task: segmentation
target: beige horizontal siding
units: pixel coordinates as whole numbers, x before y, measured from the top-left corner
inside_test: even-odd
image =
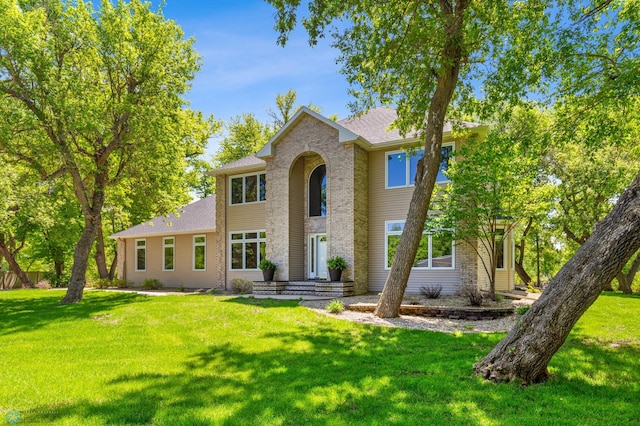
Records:
[[[227,240],[228,238],[228,233],[232,231],[239,231],[265,229],[265,209],[266,203],[264,202],[257,203],[234,205],[227,206],[227,212],[226,216],[227,220],[226,226]]]
[[[215,242],[215,233],[207,233],[203,234],[188,234],[175,236],[174,261],[174,271],[163,271],[162,244],[163,237],[152,237],[146,238],[146,272],[135,272],[135,238],[126,239],[126,257],[125,261],[126,279],[138,286],[146,279],[152,278],[159,279],[165,287],[177,287],[182,285],[186,288],[210,288],[216,286],[213,273],[215,258],[214,254],[216,249]],[[206,271],[193,271],[193,235],[206,235]]]
[[[414,187],[385,189],[385,153],[393,149],[369,152],[369,288],[370,292],[382,292],[389,271],[385,269],[385,221],[396,220],[405,221]],[[460,275],[460,269],[459,260],[455,259],[455,269],[449,270],[413,270],[409,278],[406,293],[411,294],[418,294],[423,286],[436,285],[442,285],[442,294],[453,294],[459,289]]]

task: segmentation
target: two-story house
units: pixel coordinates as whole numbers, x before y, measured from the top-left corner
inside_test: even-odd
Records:
[[[390,130],[388,126],[398,117],[393,109],[378,107],[361,116],[334,122],[307,108],[301,108],[257,154],[232,163],[211,172],[216,178],[216,193],[210,220],[215,218],[215,227],[193,231],[190,248],[186,237],[184,251],[193,255],[184,261],[188,279],[182,279],[174,266],[174,279],[167,278],[165,272],[147,267],[144,271],[136,267],[139,247],[145,244],[145,256],[163,257],[163,251],[152,254],[148,247],[168,248],[161,239],[174,236],[170,227],[160,224],[164,235],[148,235],[135,227],[114,235],[124,253],[119,270],[124,278],[137,282],[149,277],[159,278],[170,284],[179,282],[186,287],[207,287],[230,288],[231,279],[240,278],[258,282],[263,278],[258,266],[264,257],[278,264],[275,282],[257,287],[271,294],[293,289],[310,292],[328,288],[331,295],[356,294],[382,291],[401,234],[411,198],[417,161],[421,156],[419,139],[401,136],[397,130]],[[442,285],[444,294],[453,294],[464,284],[486,286],[485,274],[475,250],[466,243],[457,243],[446,230],[423,235],[407,288],[407,293],[419,293],[422,286]],[[510,236],[505,241],[498,264],[496,289],[511,290],[514,284],[513,250]],[[441,162],[437,184],[447,184],[445,171],[457,146],[465,141],[454,138],[451,127],[445,127]],[[348,268],[343,274],[342,283],[322,284],[327,278],[326,259],[336,255],[346,258]],[[194,279],[196,255],[196,235],[205,236],[206,268]],[[486,126],[467,123],[467,129],[481,137],[489,131]],[[177,244],[173,255],[178,263]]]

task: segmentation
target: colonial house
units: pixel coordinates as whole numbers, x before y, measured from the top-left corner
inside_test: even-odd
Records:
[[[119,253],[123,255],[118,269],[123,277],[137,283],[146,278],[158,278],[167,284],[180,283],[186,287],[207,287],[230,288],[232,278],[240,278],[256,282],[256,290],[271,294],[295,292],[340,295],[382,291],[410,204],[417,161],[421,157],[420,146],[422,141],[415,137],[404,137],[388,127],[397,117],[395,110],[382,107],[376,108],[361,116],[335,122],[303,106],[257,154],[209,172],[216,177],[216,195],[189,205],[178,219],[153,219],[154,226],[140,225],[114,235],[119,241]],[[419,293],[423,286],[438,285],[443,286],[443,294],[453,294],[464,284],[488,287],[486,273],[474,249],[466,243],[457,243],[446,230],[424,232],[407,288],[407,293]],[[514,284],[513,244],[509,235],[498,259],[496,289],[511,290]],[[447,185],[447,179],[444,173],[455,149],[465,141],[456,137],[448,124],[443,135],[442,161],[436,184]],[[333,256],[344,256],[348,267],[339,283],[327,283],[327,259]],[[278,265],[274,282],[264,283],[258,264],[265,258]],[[466,128],[480,138],[487,134],[488,127],[466,122]],[[203,255],[206,260],[204,269],[198,262]],[[171,253],[172,264],[166,264],[167,253]],[[181,218],[186,224],[177,231]],[[198,217],[190,218],[191,211],[197,212]],[[144,252],[144,268],[139,267]],[[201,220],[202,227],[194,227]]]

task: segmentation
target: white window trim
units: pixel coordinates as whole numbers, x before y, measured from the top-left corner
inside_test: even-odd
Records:
[[[167,237],[163,237],[162,244],[162,271],[165,272],[174,272],[175,270],[175,253],[176,255],[175,244],[176,240],[174,236],[171,236]],[[173,248],[173,268],[171,269],[166,269],[165,266],[166,266],[165,257],[166,256],[165,249],[169,247]],[[166,240],[170,240],[171,238],[174,242],[171,244],[166,243]]]
[[[428,232],[423,230],[423,235],[429,235],[428,246],[429,256],[428,263],[429,267],[412,267],[411,270],[434,270],[438,271],[445,270],[456,270],[456,253],[455,246],[456,248],[455,240],[452,241],[452,267],[432,267],[432,241],[431,234]],[[388,229],[389,224],[396,223],[400,223],[404,224],[406,220],[389,220],[385,222],[384,245],[385,248],[384,253],[384,258],[385,270],[390,270],[391,268],[388,264],[388,235],[401,235],[403,231],[397,232],[389,232]],[[438,230],[451,230],[449,229],[442,229],[438,228]]]
[[[260,243],[264,241],[266,245],[266,229],[261,229],[259,230],[245,230],[229,231],[228,239],[229,243],[228,271],[233,272],[251,272],[260,271],[259,266],[262,259],[260,252]],[[258,255],[257,264],[258,267],[254,269],[250,268],[246,268],[245,261],[245,242],[257,242],[257,257]],[[232,269],[232,255],[233,253],[232,246],[235,242],[235,244],[241,243],[243,246],[243,255],[242,259],[243,265],[243,269]],[[244,237],[240,240],[232,240],[232,234],[242,234]],[[247,239],[246,236],[247,233],[257,233],[257,238],[253,238]],[[261,238],[259,233],[265,233],[265,237]]]
[[[135,272],[146,272],[147,254],[146,239],[144,238],[142,239],[135,239],[134,245],[135,249],[134,251],[135,259],[134,257],[135,268]],[[138,260],[138,249],[144,249],[145,257],[145,268],[143,269],[139,269]],[[138,246],[138,242],[144,242],[144,246]]]
[[[410,157],[407,155],[409,151],[403,150],[386,151],[384,158],[385,166],[385,189],[392,189],[412,187],[415,186],[413,182],[410,181],[411,172],[410,167]],[[388,179],[389,175],[388,164],[388,155],[400,154],[399,153],[405,154],[405,165],[406,163],[405,172],[405,185],[391,186],[388,185],[389,181]],[[455,149],[455,142],[445,142],[447,143],[442,143],[442,147],[446,147],[448,146],[452,147],[452,151],[456,150]],[[446,180],[436,181],[436,184],[445,184],[451,181],[447,178]],[[418,148],[417,151],[421,151],[425,148]],[[450,159],[452,162],[455,158],[452,156]]]
[[[265,175],[265,183],[266,181],[266,172],[254,172],[244,174],[229,176],[228,179],[228,191],[229,206],[235,206],[249,204],[253,204],[262,203],[266,202],[266,191],[265,194],[265,200],[260,200],[260,175]],[[246,203],[245,178],[248,176],[257,176],[257,201],[247,202]],[[232,190],[232,180],[237,178],[242,178],[242,197],[243,201],[239,203],[233,203]]]
[[[207,242],[207,238],[205,234],[200,234],[198,235],[194,235],[192,240],[193,244],[192,255],[192,271],[197,272],[202,272],[206,271],[207,263],[207,248],[206,246]],[[196,247],[200,246],[204,247],[204,268],[200,269],[196,269]],[[199,237],[204,237],[204,242],[196,242],[196,238],[201,238]]]
[[[502,268],[498,267],[496,261],[496,271],[505,271],[509,268],[507,268],[508,262],[507,264],[508,259],[507,254],[507,233],[506,233],[504,228],[499,228],[496,230],[502,230],[503,232],[503,242],[502,240],[503,248],[503,263],[502,261],[503,266]]]

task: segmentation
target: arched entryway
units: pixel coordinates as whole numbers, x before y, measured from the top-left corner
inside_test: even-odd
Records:
[[[298,157],[291,166],[289,178],[289,270],[290,280],[325,279],[327,275],[326,264],[329,240],[327,234],[327,218],[329,211],[328,198],[328,176],[326,162],[320,154],[313,152],[306,152]]]

